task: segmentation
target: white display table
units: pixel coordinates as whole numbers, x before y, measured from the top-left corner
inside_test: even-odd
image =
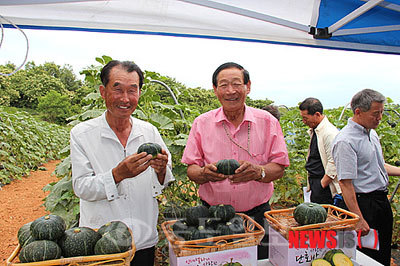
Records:
[[[356,262],[357,262],[359,266],[383,266],[383,265],[369,257],[363,253],[357,250],[356,251]],[[266,260],[259,260],[257,266],[273,266],[269,261],[267,258]]]

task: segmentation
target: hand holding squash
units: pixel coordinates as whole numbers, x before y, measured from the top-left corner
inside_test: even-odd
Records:
[[[212,164],[205,165],[202,169],[202,176],[208,183],[208,181],[215,182],[221,181],[227,178],[224,174],[218,173],[218,170],[216,166],[216,163]]]
[[[154,169],[157,174],[161,173],[165,173],[168,161],[168,155],[164,149],[162,149],[160,154],[159,152],[150,162],[150,166]]]
[[[114,168],[113,167],[112,172],[115,182],[117,183],[121,182],[123,179],[128,178],[134,177],[138,175],[147,169],[150,165],[150,160],[152,159],[152,155],[143,152],[138,154],[136,153],[127,157],[122,161]]]
[[[245,182],[253,180],[258,180],[261,175],[261,170],[260,166],[251,163],[247,161],[240,161],[240,167],[236,170],[234,175],[229,176],[229,178],[233,183]]]

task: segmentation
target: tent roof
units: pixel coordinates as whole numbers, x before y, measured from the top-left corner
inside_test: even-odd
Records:
[[[218,0],[214,1],[202,0],[89,0],[82,1],[74,0],[1,0],[0,5],[0,21],[7,27],[13,27],[12,22],[23,28],[53,29],[146,34],[211,38],[285,44],[386,53],[400,54],[400,0],[385,1],[381,0],[334,0],[273,0],[269,1],[249,0]]]

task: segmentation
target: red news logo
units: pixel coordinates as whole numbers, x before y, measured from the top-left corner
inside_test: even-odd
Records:
[[[311,230],[309,231],[289,231],[289,236],[288,240],[289,244],[289,248],[328,248],[332,249],[337,247],[336,231],[330,230],[326,231],[316,230]]]
[[[353,248],[356,244],[360,248],[362,248],[361,239],[361,231],[358,232],[357,235],[352,231],[346,231],[324,230],[308,230],[306,231],[289,231],[288,240],[289,244],[289,248],[321,248],[319,249],[327,248],[331,249],[336,248]],[[376,248],[378,241],[378,237],[375,230],[375,239],[374,248]]]

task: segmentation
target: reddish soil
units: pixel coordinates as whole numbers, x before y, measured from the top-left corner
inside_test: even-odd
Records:
[[[56,166],[61,161],[52,161],[42,165],[48,170],[44,171],[40,170],[31,173],[31,175],[20,180],[15,180],[11,183],[0,188],[0,264],[4,265],[7,258],[11,255],[13,250],[17,247],[18,243],[17,236],[18,229],[23,225],[36,219],[48,213],[42,205],[44,199],[48,192],[45,193],[42,189],[45,185],[58,180],[56,176],[52,174]]]

